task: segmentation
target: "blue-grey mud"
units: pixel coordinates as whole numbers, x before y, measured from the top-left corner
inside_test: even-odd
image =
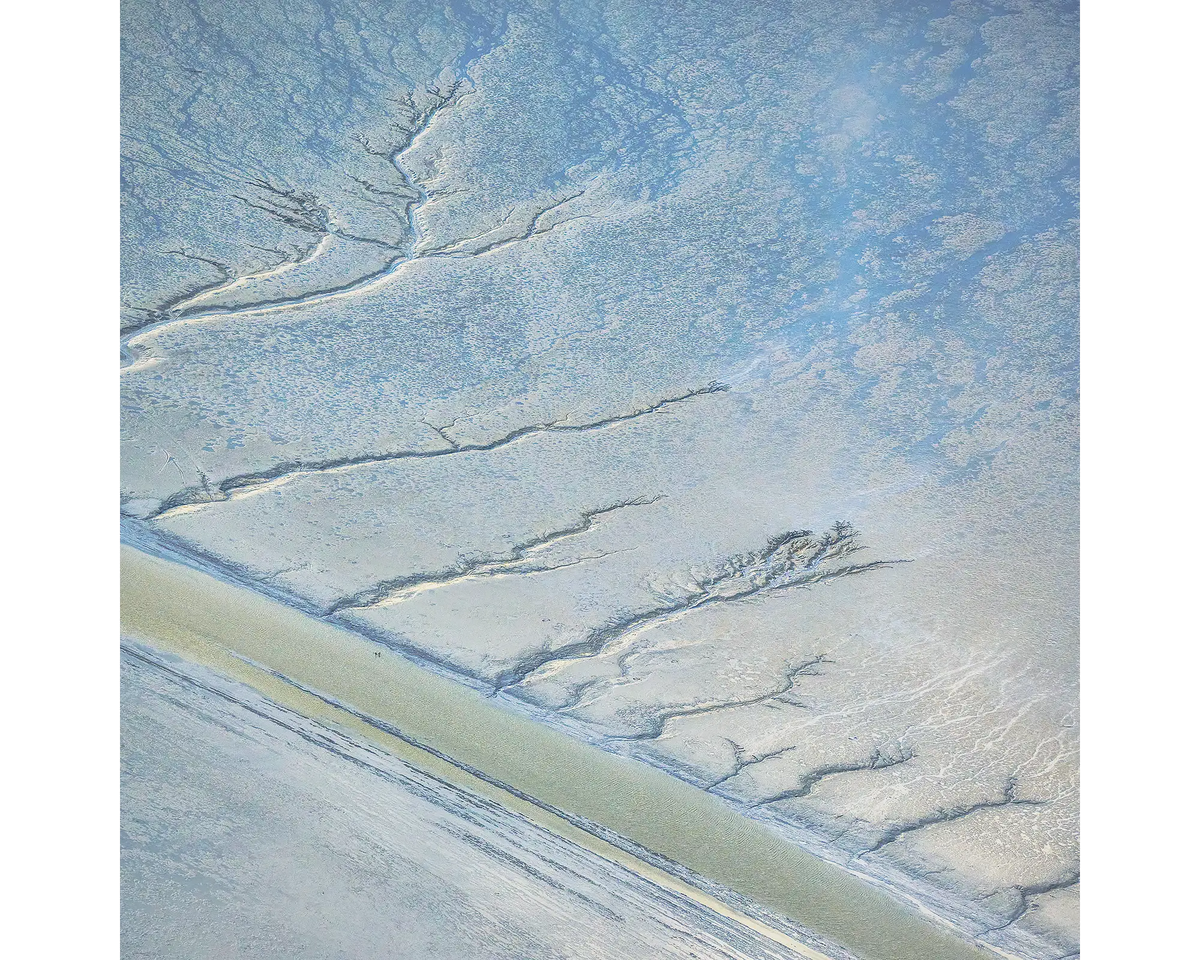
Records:
[[[1038,960],[1078,954],[1078,8],[1058,2],[543,3],[125,0],[122,33],[122,535],[129,544],[241,585],[353,644],[375,645],[350,699],[275,667],[315,702],[356,703],[368,719],[398,657],[530,730],[564,736],[633,769],[705,792],[717,809],[784,845],[783,873],[811,860],[836,869],[828,889],[861,889],[970,942]],[[541,955],[589,947],[561,935],[585,908],[603,942],[603,910],[672,919],[633,927],[614,955],[758,956],[795,949],[680,893],[614,866],[599,900],[563,877],[602,872],[597,852],[507,807],[483,824],[429,783],[361,731],[340,752],[385,751],[373,774],[313,743],[346,719],[311,718],[245,677],[234,661],[206,664],[131,636],[125,657],[127,855],[153,831],[153,857],[132,865],[123,918],[130,953],[171,953],[154,940],[205,905],[235,903],[247,932],[269,907],[274,924],[221,955],[259,955],[268,941],[289,956],[317,922],[252,900],[257,869],[276,899],[378,881],[380,890],[329,922],[367,932],[346,955]],[[352,876],[303,851],[367,842],[392,804],[414,823],[449,828],[464,858],[510,843],[537,850],[486,890],[402,851],[419,828],[386,833]],[[182,831],[189,810],[221,807],[216,821],[290,851],[266,863],[229,857],[212,834]],[[813,924],[793,935],[819,952],[872,954]],[[735,881],[687,863],[689,888],[739,892]],[[782,910],[760,875],[739,916]],[[407,954],[390,927],[406,910],[423,932]],[[705,941],[656,947],[666,927]]]

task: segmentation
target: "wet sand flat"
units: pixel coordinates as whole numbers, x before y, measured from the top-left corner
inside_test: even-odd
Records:
[[[850,895],[802,859],[773,846],[775,836],[968,938],[1027,960],[1072,960],[1079,952],[1079,3],[835,2],[752,4],[505,0],[389,3],[127,0],[122,9],[121,511],[124,542],[230,582],[378,645],[353,670],[343,641],[298,667],[283,641],[262,642],[261,662],[367,718],[386,708],[398,733],[593,827],[639,841],[765,901],[824,923]],[[686,792],[652,823],[635,793],[652,782],[611,757],[591,763],[506,719],[464,712],[451,690],[399,681],[372,653],[386,649],[464,688],[463,696],[665,773],[712,796],[709,807]],[[749,861],[710,840],[730,811],[768,831]]]

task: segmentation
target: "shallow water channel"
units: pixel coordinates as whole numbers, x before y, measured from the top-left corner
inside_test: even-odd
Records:
[[[122,634],[221,671],[316,719],[355,729],[416,765],[498,799],[519,812],[666,885],[680,889],[812,958],[823,956],[759,919],[687,881],[687,871],[759,904],[848,949],[862,960],[952,960],[993,956],[859,878],[791,844],[765,826],[742,817],[718,798],[638,761],[610,754],[499,706],[480,693],[426,671],[376,643],[216,577],[122,545]]]

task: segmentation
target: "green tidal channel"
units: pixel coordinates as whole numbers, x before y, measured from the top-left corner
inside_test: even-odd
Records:
[[[348,714],[271,676],[271,671],[397,729],[409,743],[388,737],[388,747],[411,762],[422,746],[553,808],[603,826],[838,943],[863,960],[977,960],[996,956],[855,876],[804,851],[765,826],[745,818],[717,798],[644,763],[611,754],[499,706],[476,691],[422,669],[365,638],[213,576],[122,545],[121,633],[229,674],[288,705],[381,739]],[[534,806],[473,777],[470,786],[529,816]],[[597,844],[560,818],[535,813],[531,818],[595,849]],[[639,872],[679,889],[682,885],[637,860]],[[428,754],[416,761],[442,775],[450,765]],[[601,842],[608,857],[617,850]],[[615,856],[630,866],[630,855]]]

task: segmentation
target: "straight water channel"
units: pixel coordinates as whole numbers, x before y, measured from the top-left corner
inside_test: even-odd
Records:
[[[788,842],[767,827],[746,818],[706,792],[638,761],[613,755],[505,709],[475,691],[424,670],[360,636],[208,574],[122,545],[121,633],[233,675],[273,697],[336,721],[372,718],[393,729],[405,760],[424,766],[467,768],[494,788],[504,786],[517,794],[501,801],[527,814],[531,804],[592,822],[764,906],[841,945],[863,960],[978,960],[993,956],[862,880]],[[576,834],[554,816],[535,818],[564,834]],[[660,882],[671,879],[639,862],[634,868]]]

